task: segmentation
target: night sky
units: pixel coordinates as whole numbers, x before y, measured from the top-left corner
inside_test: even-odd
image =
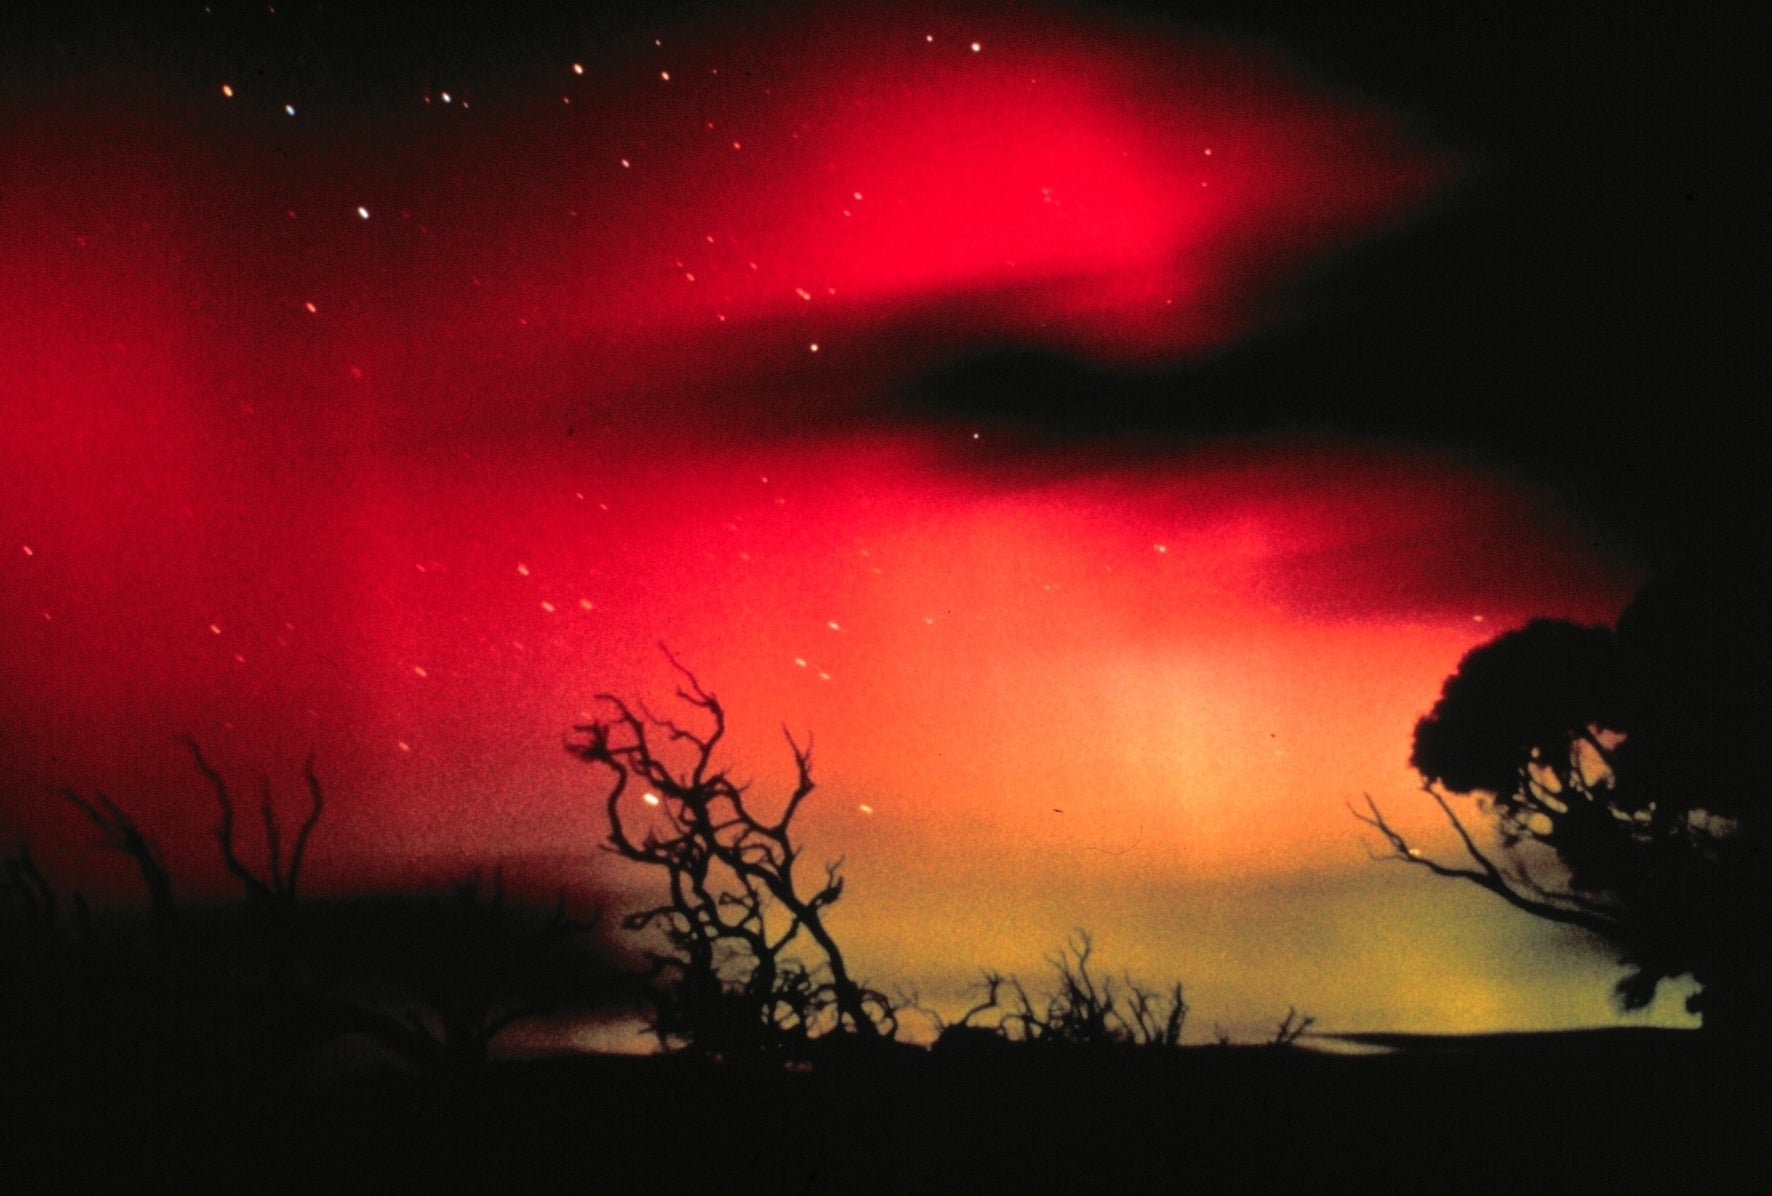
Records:
[[[1106,967],[1186,982],[1199,1026],[1258,1035],[1294,1003],[1331,1029],[1463,1030],[1608,1022],[1607,952],[1444,883],[1372,861],[1346,803],[1370,792],[1414,835],[1440,842],[1408,767],[1409,733],[1465,650],[1536,615],[1609,623],[1651,574],[1735,576],[1762,546],[1757,394],[1765,327],[1764,97],[1745,63],[1755,32],[1646,16],[1497,18],[1362,6],[1359,15],[1255,4],[1233,10],[1025,6],[463,7],[189,3],[15,9],[0,64],[0,837],[28,836],[54,872],[102,894],[128,891],[124,861],[95,855],[53,786],[104,789],[164,843],[186,892],[226,887],[185,733],[242,782],[261,771],[294,802],[309,749],[334,800],[314,841],[311,883],[340,892],[431,880],[502,859],[516,876],[630,902],[638,878],[601,852],[600,791],[560,745],[602,690],[669,701],[663,640],[732,712],[731,761],[764,792],[792,777],[782,727],[813,737],[820,793],[802,817],[811,854],[844,858],[849,887],[831,922],[859,975],[951,1010],[984,966],[1036,976],[1073,926],[1091,930]],[[1650,1017],[1685,1024],[1671,996]]]

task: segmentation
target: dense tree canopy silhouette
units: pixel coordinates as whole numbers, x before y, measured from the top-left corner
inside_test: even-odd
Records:
[[[652,955],[662,985],[654,1028],[661,1042],[728,1057],[789,1054],[832,1029],[869,1038],[896,1031],[893,1002],[853,979],[823,914],[844,892],[839,860],[825,865],[821,879],[806,887],[796,873],[802,850],[793,837],[792,822],[813,789],[810,751],[784,730],[796,769],[796,783],[773,814],[762,813],[752,796],[714,761],[727,729],[724,706],[666,649],[681,682],[675,695],[708,722],[707,730],[692,730],[607,693],[598,695],[612,717],[578,726],[568,751],[607,772],[608,849],[626,859],[664,871],[668,900],[629,915],[623,924],[632,930],[661,929],[672,951]],[[804,933],[818,952],[811,967],[789,953]]]
[[[1613,630],[1540,619],[1467,653],[1416,730],[1411,762],[1462,843],[1465,861],[1445,863],[1412,846],[1369,798],[1362,820],[1382,832],[1394,858],[1482,886],[1528,913],[1591,931],[1617,946],[1631,969],[1616,993],[1627,1010],[1645,1007],[1662,979],[1690,975],[1702,988],[1688,1003],[1710,1029],[1736,1039],[1757,1026],[1772,998],[1772,956],[1764,933],[1772,903],[1765,856],[1768,805],[1763,761],[1755,758],[1767,710],[1766,631],[1748,608],[1712,589],[1653,582],[1638,594]],[[1484,847],[1448,795],[1474,793],[1493,820],[1497,847]]]

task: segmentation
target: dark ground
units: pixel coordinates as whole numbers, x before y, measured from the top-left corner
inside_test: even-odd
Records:
[[[279,1192],[638,1191],[883,1192],[1285,1190],[1309,1184],[1360,1191],[1761,1192],[1770,1180],[1767,1103],[1755,1068],[1703,1051],[1696,1035],[1674,1031],[1628,1030],[1468,1039],[1399,1038],[1394,1053],[1356,1056],[1298,1048],[1215,1047],[1123,1054],[1012,1049],[955,1059],[908,1049],[801,1072],[722,1068],[679,1057],[589,1057],[497,1065],[473,1089],[450,1092],[394,1072],[254,1084],[175,1075],[9,1077],[9,1187],[16,1191],[79,1190]]]

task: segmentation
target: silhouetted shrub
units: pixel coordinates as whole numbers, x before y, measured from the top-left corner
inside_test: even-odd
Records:
[[[304,770],[310,804],[292,839],[285,837],[263,778],[259,813],[265,840],[264,865],[254,870],[235,850],[235,804],[230,788],[193,741],[187,743],[220,808],[216,839],[226,869],[241,885],[237,901],[179,902],[163,854],[123,808],[105,795],[62,794],[101,834],[101,845],[131,858],[148,894],[145,912],[95,915],[79,895],[61,896],[23,846],[0,869],[0,1035],[6,1055],[41,1072],[89,1066],[121,1074],[158,1070],[241,1075],[278,1073],[325,1045],[353,1035],[368,1037],[416,1070],[432,1074],[467,1075],[484,1065],[491,1041],[512,1025],[564,1006],[608,1002],[617,987],[617,972],[598,948],[584,941],[593,924],[568,917],[563,896],[550,910],[507,902],[501,873],[485,893],[476,874],[444,898],[395,895],[314,902],[297,898],[307,848],[325,809],[325,796],[310,759]]]
[[[1038,1046],[1173,1048],[1179,1046],[1189,1009],[1178,981],[1165,993],[1150,989],[1126,975],[1117,982],[1112,976],[1098,977],[1089,972],[1094,940],[1080,928],[1048,962],[1054,967],[1055,986],[1043,1001],[1035,1002],[1017,977],[985,973],[985,998],[954,1023],[941,1026],[934,1048],[944,1055],[988,1058],[1002,1053],[990,1040]],[[996,1011],[995,1023],[974,1022],[975,1018]]]

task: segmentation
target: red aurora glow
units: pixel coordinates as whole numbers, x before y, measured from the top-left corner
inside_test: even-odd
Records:
[[[1196,961],[1227,1025],[1308,998],[1324,1022],[1487,1026],[1539,975],[1530,961],[1447,982],[1456,958],[1518,934],[1474,922],[1404,974],[1404,922],[1353,918],[1346,878],[1365,865],[1344,799],[1407,791],[1406,734],[1464,648],[1529,613],[1611,619],[1636,580],[1537,493],[1441,455],[1320,437],[1213,443],[1135,466],[1027,452],[1003,472],[992,432],[905,420],[884,432],[851,418],[924,370],[991,343],[1040,344],[1123,366],[1222,351],[1296,311],[1289,287],[1421,211],[1456,172],[1397,115],[1338,93],[1267,50],[1059,13],[894,6],[781,11],[556,51],[492,79],[428,80],[367,106],[295,85],[119,66],[7,82],[0,280],[0,550],[9,793],[5,824],[52,840],[73,828],[44,785],[100,786],[136,808],[199,885],[211,851],[197,784],[171,737],[191,731],[229,768],[288,776],[311,744],[338,797],[315,847],[315,877],[352,885],[504,853],[597,871],[598,815],[559,739],[597,689],[658,694],[667,680],[653,642],[666,638],[735,711],[734,754],[765,783],[781,767],[780,723],[817,735],[824,804],[807,821],[817,851],[847,855],[852,880],[841,917],[857,965],[946,999],[982,964],[1027,969],[1082,921],[1115,960],[1165,976]],[[1316,887],[1324,902],[1308,930],[1250,926],[1252,903],[1202,898],[1198,884]],[[1309,939],[1281,965],[1257,959],[1278,935]],[[1523,544],[1561,569],[1503,572]],[[1184,889],[1201,903],[1184,927],[1163,912]]]
[[[1447,179],[1446,159],[1427,153],[1398,118],[1312,87],[1273,56],[1198,40],[994,13],[963,21],[897,8],[816,28],[784,27],[772,44],[749,27],[710,43],[666,44],[628,64],[623,120],[596,128],[577,150],[582,231],[569,258],[592,283],[565,311],[581,324],[678,328],[787,314],[806,304],[837,319],[863,305],[924,304],[934,295],[977,295],[974,317],[988,331],[1063,343],[1105,356],[1168,354],[1218,343],[1246,328],[1246,304],[1267,281],[1399,218]],[[617,293],[604,286],[612,264],[627,284]]]

